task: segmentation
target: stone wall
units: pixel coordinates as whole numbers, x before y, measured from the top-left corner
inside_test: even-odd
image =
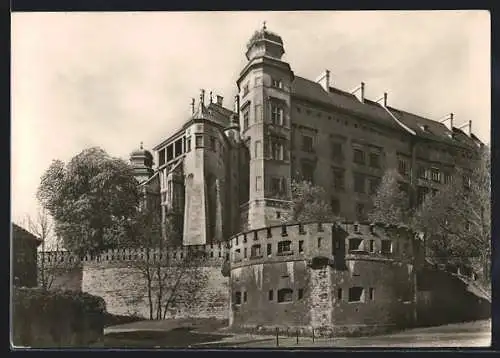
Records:
[[[82,290],[91,294],[103,297],[106,302],[107,312],[118,315],[135,315],[149,319],[149,310],[147,282],[142,272],[135,267],[122,264],[101,264],[86,264],[83,271]],[[199,291],[192,293],[197,296],[187,300],[182,299],[186,296],[186,287],[181,287],[175,292],[180,298],[176,306],[169,310],[167,317],[171,318],[186,317],[217,318],[228,319],[228,295],[227,278],[223,277],[219,266],[201,267],[201,275],[209,278],[201,284]],[[177,271],[166,275],[171,278],[177,277]],[[152,289],[153,296],[157,293],[157,288]],[[173,272],[175,268],[164,268]],[[193,274],[187,272],[188,276]]]
[[[147,280],[144,274],[144,266],[140,264],[145,257],[145,252],[141,249],[122,249],[109,251],[96,256],[88,256],[77,258],[66,252],[54,252],[46,253],[45,264],[45,271],[50,273],[54,279],[50,289],[61,289],[85,292],[102,297],[105,301],[109,313],[120,315],[138,315],[146,318],[150,318]],[[150,254],[153,260],[164,260],[161,265],[153,263],[149,268],[161,267],[161,273],[169,283],[164,288],[173,287],[177,278],[181,277],[175,296],[167,317],[210,317],[228,319],[229,296],[228,281],[221,271],[225,257],[225,246],[221,243],[215,244],[192,247],[172,248],[161,253],[154,251]],[[180,276],[178,271],[182,269],[181,262],[185,264],[190,250],[200,250],[205,252],[206,258],[200,266],[186,267],[186,272]],[[155,298],[158,288],[157,279],[153,279],[151,292]],[[171,294],[167,293],[164,297],[168,298]]]

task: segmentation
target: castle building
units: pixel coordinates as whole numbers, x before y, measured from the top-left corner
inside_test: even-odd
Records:
[[[401,175],[400,184],[416,206],[427,194],[434,193],[444,184],[454,180],[468,186],[468,177],[453,178],[457,168],[471,171],[477,158],[476,149],[483,145],[471,131],[471,121],[456,127],[451,114],[438,122],[390,106],[386,92],[377,102],[366,98],[364,82],[351,93],[335,88],[328,69],[315,80],[303,78],[293,72],[291,65],[283,60],[284,46],[282,38],[264,27],[250,37],[245,55],[248,61],[240,73],[237,82],[238,91],[233,108],[226,108],[220,95],[213,101],[211,92],[208,101],[203,90],[196,106],[193,99],[191,117],[174,133],[153,148],[154,155],[142,149],[132,153],[131,160],[147,195],[157,198],[163,219],[171,218],[181,230],[182,236],[172,240],[171,244],[199,245],[223,241],[238,233],[280,224],[291,202],[291,179],[305,179],[325,188],[334,213],[347,220],[364,221],[371,206],[371,199],[385,171],[390,168],[397,169]]]

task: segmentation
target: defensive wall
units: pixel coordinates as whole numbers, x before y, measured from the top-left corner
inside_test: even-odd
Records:
[[[339,223],[314,223],[269,227],[238,234],[230,239],[230,325],[236,328],[271,329],[278,327],[308,330],[315,329],[315,333],[347,333],[388,330],[416,324],[416,270],[423,262],[422,242],[418,235],[403,227],[361,223],[343,222]]]
[[[149,318],[149,310],[147,281],[144,275],[144,263],[148,251],[144,248],[136,249],[120,249],[110,250],[95,256],[88,255],[81,257],[77,257],[67,252],[46,252],[44,264],[46,268],[46,274],[53,277],[52,289],[61,288],[85,292],[104,298],[108,313],[123,315],[136,315]],[[179,277],[179,266],[185,265],[188,254],[195,252],[204,252],[206,255],[201,267],[187,267],[176,293],[177,301],[169,312],[168,317],[201,317],[226,319],[228,315],[228,294],[227,279],[221,273],[226,251],[224,243],[215,243],[206,245],[170,248],[161,251],[152,249],[149,254],[151,268],[161,267],[169,272],[162,271],[165,276],[170,278]],[[199,289],[196,293],[191,291],[187,281],[198,285]],[[152,292],[154,298],[158,287],[153,285]],[[39,267],[43,255],[39,253]],[[193,301],[193,294],[196,294],[196,302]]]

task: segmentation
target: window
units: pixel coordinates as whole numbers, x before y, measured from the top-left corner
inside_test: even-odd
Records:
[[[268,293],[268,297],[269,301],[273,301],[274,299],[274,292],[273,290],[269,290]]]
[[[364,203],[357,203],[356,206],[356,213],[357,219],[361,221],[366,219],[366,208]]]
[[[354,149],[354,162],[358,164],[364,164],[365,161],[364,156],[364,152],[360,149]]]
[[[376,194],[377,191],[381,180],[378,178],[371,178],[369,181],[369,187],[370,193],[371,195]]]
[[[270,145],[271,143],[271,155],[272,159],[277,160],[284,160],[284,145],[277,140],[273,140],[272,138]]]
[[[408,161],[405,159],[401,159],[401,157],[398,161],[398,171],[401,175],[406,176],[408,175],[408,170],[409,166],[408,165]]]
[[[243,294],[243,302],[246,303],[247,301],[247,291],[244,291]]]
[[[420,205],[423,203],[429,191],[430,190],[426,187],[419,186],[418,188],[417,186],[417,204]]]
[[[359,238],[352,238],[348,240],[349,244],[349,252],[353,251],[360,250],[363,240]]]
[[[210,149],[214,151],[216,151],[216,138],[214,137],[210,137]]]
[[[369,240],[369,252],[374,253],[375,249],[375,240]]]
[[[384,254],[388,254],[392,253],[392,241],[390,240],[382,240],[381,243],[381,253]]]
[[[201,135],[195,135],[195,142],[196,148],[203,147],[203,136]]]
[[[333,169],[333,181],[334,189],[337,191],[343,191],[345,187],[344,170],[342,169]]]
[[[440,169],[435,168],[431,168],[431,179],[432,181],[440,183],[441,181],[441,174],[439,170]]]
[[[342,300],[342,288],[338,288],[337,291],[337,300],[340,301]]]
[[[342,144],[340,143],[332,143],[332,160],[336,162],[341,162],[343,161]]]
[[[247,241],[247,237],[245,232],[243,235],[243,243],[246,243]]]
[[[189,136],[186,141],[186,150],[187,152],[191,151],[191,139]]]
[[[471,222],[467,221],[465,225],[465,227],[466,231],[470,232],[472,229],[472,227]]]
[[[360,302],[364,301],[364,289],[361,287],[350,287],[349,290],[348,302]]]
[[[276,211],[276,218],[279,219],[281,218],[281,212],[280,211]]]
[[[444,183],[447,184],[451,184],[452,180],[452,177],[450,173],[445,173],[444,176]]]
[[[161,166],[165,164],[165,151],[163,148],[159,153],[159,165]]]
[[[247,249],[245,246],[244,251],[244,258],[247,258]]]
[[[301,288],[298,290],[298,298],[299,300],[303,298],[304,290],[305,289]]]
[[[281,89],[283,88],[283,84],[281,80],[273,79],[272,80],[272,87],[280,88]]]
[[[357,193],[365,193],[365,180],[364,175],[358,173],[354,173],[354,191]]]
[[[254,121],[255,123],[259,123],[262,122],[262,105],[260,104],[256,104],[254,108]]]
[[[249,92],[249,87],[248,83],[244,85],[243,90],[243,96],[246,96]]]
[[[339,199],[335,198],[332,198],[331,203],[331,209],[333,214],[338,215],[340,212],[340,203]]]
[[[279,196],[285,194],[285,178],[281,177],[275,177],[271,178],[271,192],[273,196]]]
[[[290,253],[291,251],[291,241],[287,240],[286,241],[282,241],[278,242],[278,254]]]
[[[470,189],[471,185],[471,179],[469,175],[465,174],[463,176],[463,184],[464,188],[469,189]]]
[[[235,304],[241,304],[241,292],[237,291],[236,293],[235,291]]]
[[[371,152],[369,158],[369,163],[370,167],[376,168],[380,168],[380,155],[379,153],[375,153]]]
[[[243,129],[246,130],[249,126],[249,112],[248,110],[244,112],[243,117]]]
[[[281,107],[276,104],[272,103],[271,106],[271,120],[272,124],[281,126],[284,125],[283,110]]]
[[[304,180],[313,183],[314,173],[314,166],[313,164],[309,162],[303,161],[302,164],[302,175]]]
[[[318,248],[321,248],[322,244],[322,239],[320,236],[317,240],[317,244]]]
[[[302,136],[302,150],[306,152],[313,152],[313,138],[309,136],[303,135]]]
[[[268,243],[267,246],[267,254],[269,257],[272,253],[272,244]]]
[[[304,247],[303,249],[304,243],[304,241],[303,240],[299,240],[299,253],[303,253],[304,251]]]
[[[278,291],[278,302],[282,303],[283,302],[291,302],[293,298],[293,290],[288,288],[284,288],[279,290]]]
[[[421,179],[429,179],[429,170],[426,168],[422,166],[421,165],[418,169],[418,177]]]
[[[256,191],[261,191],[262,189],[262,178],[261,176],[257,176],[256,179]]]
[[[369,300],[374,300],[374,288],[369,288]]]
[[[261,252],[261,245],[259,244],[255,244],[257,245],[253,245],[251,249],[251,257],[258,258],[258,257],[262,257]]]
[[[255,143],[255,154],[254,152],[255,158],[259,158],[262,154],[262,142],[259,140],[258,139]]]

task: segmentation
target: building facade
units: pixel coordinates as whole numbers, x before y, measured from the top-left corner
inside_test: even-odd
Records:
[[[246,57],[248,61],[237,79],[238,94],[231,109],[224,107],[222,96],[206,99],[203,90],[197,105],[192,104],[192,115],[178,131],[154,147],[154,155],[143,149],[132,153],[131,160],[137,169],[138,176],[150,195],[157,197],[164,221],[170,216],[183,234],[172,244],[199,245],[226,240],[236,233],[279,224],[289,206],[292,179],[306,179],[326,189],[334,213],[347,220],[365,220],[371,205],[371,199],[385,171],[391,168],[397,169],[401,175],[401,187],[407,192],[414,205],[422,201],[426,194],[437,192],[442,184],[455,180],[461,185],[468,185],[467,177],[454,178],[455,168],[473,169],[477,148],[483,145],[471,132],[471,122],[457,128],[453,122],[453,114],[438,122],[391,107],[386,93],[378,102],[366,99],[364,82],[352,94],[332,86],[331,73],[327,70],[314,81],[295,75],[290,64],[282,60],[285,51],[282,38],[264,28],[253,34],[247,45]]]
[[[14,285],[20,287],[33,287],[37,286],[37,248],[42,243],[40,239],[23,228],[13,223],[12,224],[12,259],[13,257],[12,275]]]

